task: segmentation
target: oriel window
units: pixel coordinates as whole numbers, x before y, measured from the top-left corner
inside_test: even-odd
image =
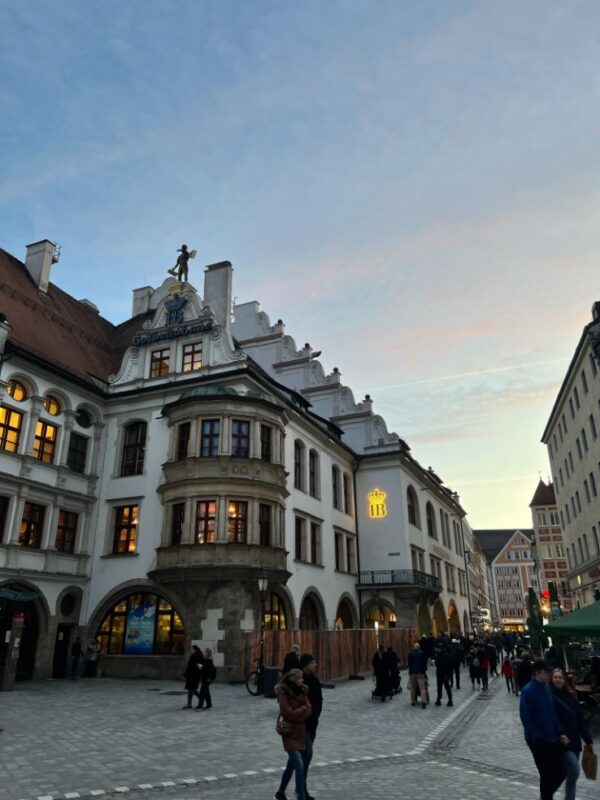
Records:
[[[139,510],[138,505],[128,505],[130,506],[116,507],[116,513],[113,548],[113,554],[121,554],[136,553],[136,547]]]
[[[67,466],[73,471],[82,474],[85,472],[86,461],[88,442],[88,438],[72,432],[69,441],[69,447],[67,457]]]
[[[201,457],[211,457],[219,455],[220,426],[220,419],[207,419],[202,421],[201,434]]]
[[[150,378],[162,377],[168,375],[169,371],[170,348],[157,350],[152,352],[151,356],[150,373]]]
[[[198,544],[207,544],[216,542],[216,500],[210,500],[208,501],[199,501],[197,504],[196,529],[196,540]]]
[[[185,514],[185,503],[175,503],[172,508],[171,540],[171,545],[174,546],[181,544]]]
[[[23,416],[20,412],[4,407],[0,407],[0,449],[4,450],[10,453],[17,453],[22,424]]]
[[[273,431],[271,427],[263,424],[261,424],[260,429],[261,453],[261,460],[267,462],[272,462],[272,445]]]
[[[41,543],[45,514],[45,506],[25,502],[24,506],[23,515],[19,532],[19,545],[37,549],[41,548]]]
[[[250,425],[248,421],[238,420],[232,420],[231,449],[231,455],[240,458],[249,458],[249,433]]]
[[[263,546],[271,546],[272,533],[271,516],[271,506],[267,504],[259,504],[259,543]]]
[[[42,462],[50,464],[53,463],[55,453],[57,434],[57,427],[38,419],[36,426],[33,449],[33,456]]]
[[[185,345],[183,349],[183,357],[182,370],[184,373],[198,370],[202,368],[202,344],[199,342]]]
[[[247,529],[247,512],[248,506],[247,502],[237,501],[230,501],[228,508],[228,543],[246,543]]]
[[[186,422],[179,425],[178,430],[177,453],[177,460],[181,460],[187,458],[188,454],[191,431],[191,422]]]
[[[55,545],[57,550],[67,553],[74,553],[78,521],[78,514],[76,513],[63,510],[59,510],[59,515],[57,528]]]
[[[145,450],[145,446],[147,426],[145,422],[136,422],[127,426],[124,433],[124,440],[121,471],[122,476],[142,474],[144,469]]]

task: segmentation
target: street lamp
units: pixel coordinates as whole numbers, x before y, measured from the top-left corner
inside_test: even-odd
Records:
[[[261,572],[258,578],[258,586],[260,594],[261,604],[260,634],[259,653],[259,671],[262,677],[264,667],[264,643],[265,621],[265,597],[268,586],[268,577],[265,572]]]

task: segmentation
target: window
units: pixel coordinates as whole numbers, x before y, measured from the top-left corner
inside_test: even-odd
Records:
[[[89,413],[84,409],[79,408],[75,414],[75,419],[78,425],[86,430],[92,426],[92,419]]]
[[[547,523],[546,516],[545,512],[537,512],[538,522],[539,526],[546,526]]]
[[[340,497],[340,471],[338,467],[334,465],[332,468],[332,489],[333,507],[336,509],[341,510]]]
[[[9,396],[16,402],[22,402],[26,400],[28,396],[27,390],[23,384],[15,380],[9,380],[7,390]]]
[[[152,352],[151,356],[150,373],[150,378],[162,377],[169,374],[170,348],[157,350]]]
[[[202,421],[201,434],[201,444],[200,453],[202,457],[211,457],[219,455],[220,426],[220,419],[208,419]]]
[[[196,343],[188,344],[184,345],[183,352],[182,372],[186,373],[201,369],[202,365],[202,344],[198,342]]]
[[[581,439],[584,451],[587,452],[588,450],[588,446],[587,437],[584,429],[582,429],[581,432]]]
[[[45,514],[45,506],[39,505],[26,502],[24,505],[23,514],[19,532],[19,545],[37,549],[41,548],[41,543]]]
[[[59,510],[59,515],[57,528],[55,545],[57,550],[67,553],[74,553],[78,521],[78,514],[76,513],[63,510]]]
[[[593,497],[597,497],[597,490],[595,478],[592,472],[590,472],[589,475],[589,479],[591,491]]]
[[[321,528],[317,523],[311,522],[310,525],[310,559],[311,563],[317,565],[321,564]]]
[[[589,416],[589,425],[591,434],[594,441],[597,437],[597,430],[594,417],[592,413]]]
[[[582,458],[582,450],[579,438],[578,436],[576,440],[576,445],[579,459],[581,460]]]
[[[144,469],[145,451],[146,436],[147,426],[145,422],[133,422],[125,428],[121,470],[121,476],[126,476],[142,474]]]
[[[581,505],[580,498],[578,490],[575,493],[577,508],[578,512],[581,513],[582,509]]]
[[[586,498],[588,505],[590,502],[590,494],[587,479],[584,479],[584,487]]]
[[[176,610],[163,598],[154,594],[139,593],[125,598],[113,607],[104,619],[98,631],[97,636],[105,652],[110,655],[183,655],[185,648],[185,633],[182,621]]]
[[[442,578],[441,571],[441,561],[431,555],[430,557],[431,574],[438,578],[440,583],[440,587],[443,588]]]
[[[352,513],[351,497],[350,478],[348,474],[344,473],[342,479],[343,491],[344,507],[344,511],[347,515]]]
[[[356,558],[355,541],[354,537],[346,536],[347,566],[347,571],[351,574],[356,574]]]
[[[136,552],[137,530],[139,509],[138,505],[131,505],[115,508],[116,513],[113,546],[113,554],[128,554]]]
[[[582,370],[581,377],[582,387],[585,395],[588,393],[588,384],[586,375],[585,370]]]
[[[344,536],[340,533],[335,533],[335,567],[336,571],[344,571],[344,551],[343,547],[344,543]]]
[[[295,559],[301,561],[306,560],[306,524],[304,519],[300,517],[295,517]]]
[[[303,443],[299,440],[295,440],[294,445],[294,486],[295,488],[303,491],[305,486],[304,477],[305,463],[304,465],[305,455],[305,448]]]
[[[245,544],[247,533],[247,514],[248,506],[247,502],[239,501],[230,501],[228,507],[228,534],[227,539],[229,543]]]
[[[584,559],[584,555],[582,541],[581,537],[579,537],[577,541],[578,548],[579,562],[583,563]]]
[[[416,494],[412,486],[409,486],[407,490],[407,507],[409,523],[420,528],[420,518],[418,502]]]
[[[264,607],[264,626],[265,630],[286,630],[287,626],[285,613],[282,601],[279,596],[273,593],[266,599]]]
[[[550,514],[550,524],[553,526],[559,526],[559,521],[558,512],[556,511],[551,511]]]
[[[261,424],[260,427],[261,460],[265,462],[272,462],[272,451],[273,429],[267,425]]]
[[[553,452],[552,445],[549,441],[548,446],[548,448],[550,460],[554,459],[553,458]]]
[[[172,506],[171,534],[170,545],[173,546],[177,546],[181,544],[182,539],[185,514],[185,503],[177,503]]]
[[[72,432],[70,435],[68,452],[67,457],[67,466],[73,471],[82,474],[85,472],[88,442],[88,438],[79,434]]]
[[[259,506],[259,516],[258,520],[259,526],[259,544],[263,546],[271,546],[272,531],[271,518],[271,505],[261,503]]]
[[[44,408],[50,415],[55,416],[59,415],[61,413],[62,409],[61,405],[59,401],[54,395],[48,394],[44,399]]]
[[[9,498],[4,496],[0,496],[0,543],[2,543],[4,539],[4,534],[8,517]]]
[[[36,425],[33,449],[33,456],[42,462],[50,464],[53,463],[56,445],[57,431],[57,427],[38,419]]]
[[[568,456],[571,472],[573,472],[574,468],[574,464],[572,455],[571,451],[569,451]]]
[[[0,449],[4,450],[11,453],[16,453],[18,448],[23,416],[20,412],[14,411],[5,407],[0,407]]]
[[[598,535],[598,531],[595,525],[592,528],[592,534],[593,536],[595,549],[596,553],[600,553],[600,544]]]
[[[319,463],[319,458],[318,453],[314,450],[310,450],[309,455],[309,493],[312,497],[319,498],[320,496],[320,486]]]
[[[572,420],[573,418],[574,420],[575,412],[574,406],[573,402],[573,398],[569,398],[569,407]]]
[[[583,539],[583,550],[585,555],[585,559],[586,561],[590,559],[590,554],[588,542],[587,538],[587,534],[583,534],[582,541]]]
[[[574,395],[575,405],[578,411],[580,408],[580,402],[577,388],[574,388]]]
[[[430,537],[437,539],[436,523],[434,509],[429,501],[426,505],[426,516],[427,532]]]
[[[177,450],[177,460],[182,460],[188,457],[188,453],[191,431],[191,422],[186,422],[178,425]]]
[[[249,458],[249,433],[250,425],[248,421],[238,420],[232,420],[231,449],[231,455],[240,458]]]
[[[196,543],[203,544],[215,543],[216,539],[216,500],[210,500],[208,501],[200,501],[197,503],[196,526]]]

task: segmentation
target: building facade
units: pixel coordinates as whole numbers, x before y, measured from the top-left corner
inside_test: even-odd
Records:
[[[468,627],[468,578],[462,534],[465,513],[457,498],[430,469],[421,468],[397,434],[389,433],[368,396],[357,404],[337,369],[327,375],[309,344],[299,350],[280,321],[273,325],[254,302],[232,308],[232,268],[228,261],[206,267],[202,298],[191,284],[166,279],[160,287],[135,289],[131,318],[118,326],[106,321],[89,300],[77,301],[49,281],[56,258],[54,244],[45,240],[28,247],[25,263],[0,250],[0,634],[8,630],[15,613],[25,617],[18,669],[19,678],[65,675],[70,646],[77,635],[102,642],[102,671],[113,676],[179,677],[185,651],[193,643],[212,647],[221,679],[238,677],[243,633],[260,629],[317,629],[380,624],[457,631]],[[0,668],[7,648],[0,649]]]
[[[567,575],[573,607],[580,607],[593,602],[595,589],[600,587],[600,500],[598,494],[600,486],[600,409],[599,405],[600,303],[595,303],[592,310],[592,320],[585,326],[557,396],[542,438],[548,450],[554,489],[567,560]]]
[[[530,504],[533,526],[532,554],[536,563],[541,592],[547,592],[549,583],[553,583],[558,591],[560,604],[563,611],[567,613],[572,610],[572,603],[569,592],[569,587],[567,575],[567,564],[560,519],[555,498],[553,483],[545,484],[541,479]]]

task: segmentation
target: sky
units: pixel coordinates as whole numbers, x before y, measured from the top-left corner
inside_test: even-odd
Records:
[[[161,283],[182,241],[199,251],[189,279],[202,288],[202,265],[231,260],[237,301],[257,300],[273,321],[281,317],[300,346],[310,341],[328,372],[336,365],[358,399],[370,392],[377,412],[410,445],[413,456],[458,492],[473,528],[531,526],[529,503],[540,477],[548,478],[548,457],[540,439],[567,366],[600,288],[600,3],[571,0],[466,1],[420,0],[225,0],[0,1],[0,246],[23,260],[26,244],[46,237],[61,244],[62,255],[51,280],[76,297],[93,299],[106,318],[118,323],[130,315],[132,288]]]

